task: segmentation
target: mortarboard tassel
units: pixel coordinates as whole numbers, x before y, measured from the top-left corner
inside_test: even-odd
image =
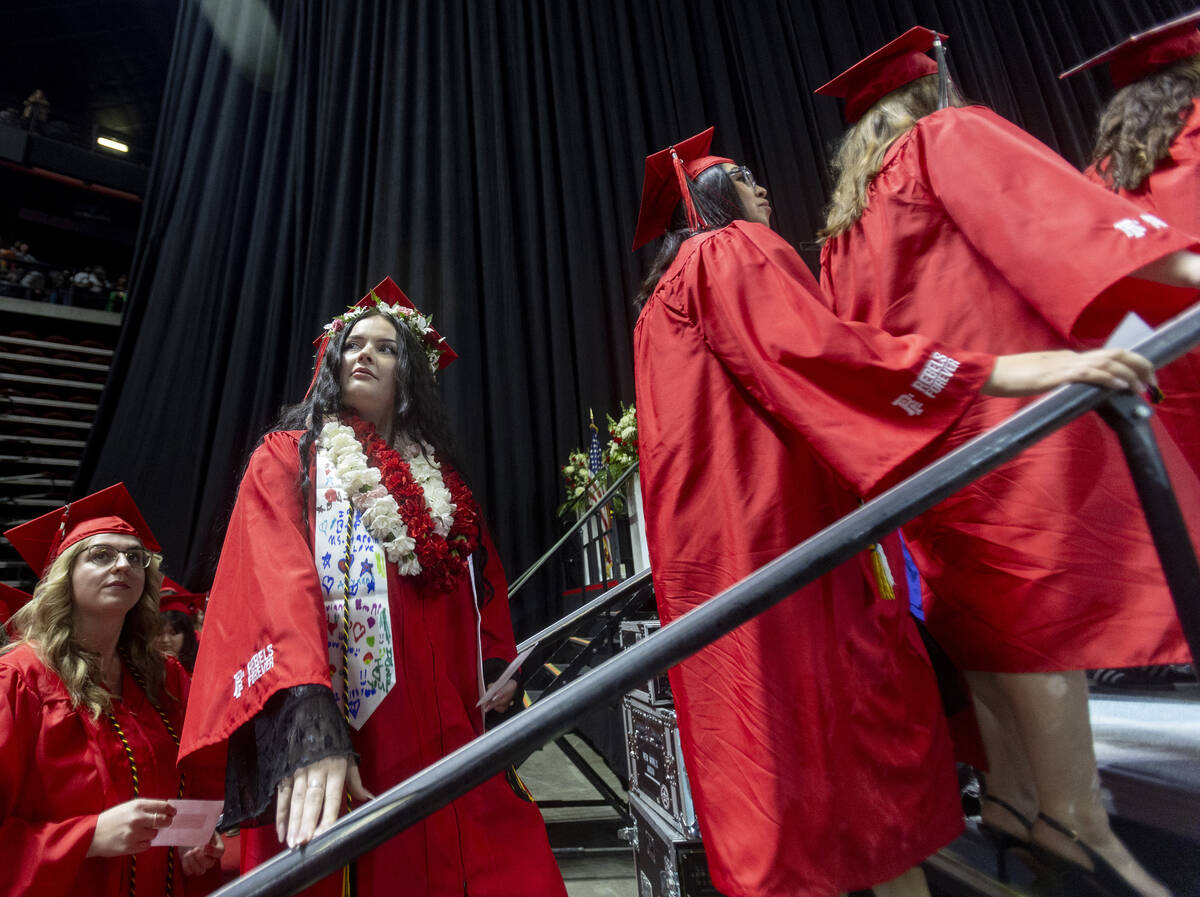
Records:
[[[938,110],[949,107],[949,77],[945,54],[944,46],[939,36],[935,33],[933,41],[938,71]]]
[[[683,164],[674,147],[671,147],[671,155],[682,198],[685,206],[689,229],[694,233],[707,228],[706,224],[695,208],[691,193],[688,179]]]

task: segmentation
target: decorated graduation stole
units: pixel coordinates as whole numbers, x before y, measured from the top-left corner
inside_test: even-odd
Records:
[[[337,478],[331,457],[318,447],[316,459],[314,555],[325,603],[327,641],[332,689],[347,722],[358,731],[396,683],[392,630],[389,612],[386,555],[364,524]]]

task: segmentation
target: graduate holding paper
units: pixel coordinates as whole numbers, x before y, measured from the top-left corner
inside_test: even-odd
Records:
[[[189,879],[207,869],[221,855],[221,842],[209,826],[178,848],[150,844],[181,844],[169,835],[179,797],[206,796],[202,771],[183,777],[175,764],[189,677],[174,658],[164,660],[156,645],[160,582],[158,544],[123,484],[117,484],[5,533],[32,568],[44,572],[29,602],[16,611],[10,623],[21,637],[0,654],[0,869],[0,895],[38,895],[44,897],[157,897],[189,894]]]

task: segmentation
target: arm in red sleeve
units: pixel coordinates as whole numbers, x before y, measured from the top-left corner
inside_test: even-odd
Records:
[[[1142,267],[1170,253],[1193,246],[1193,238],[1122,197],[1099,188],[1035,138],[985,108],[946,109],[922,120],[913,131],[913,148],[926,181],[950,217],[974,247],[1049,322],[1068,338],[1092,338],[1113,328],[1128,309],[1156,323],[1194,301],[1194,293],[1125,279]]]
[[[487,527],[481,524],[480,548],[487,554],[482,580],[486,585],[481,589],[477,588],[481,619],[481,638],[482,656],[486,666],[488,660],[502,660],[501,671],[516,657],[516,651],[508,597],[508,584],[500,557]],[[478,564],[484,552],[478,552],[474,562]]]
[[[990,374],[994,357],[950,349],[918,335],[894,337],[869,325],[840,321],[818,295],[820,288],[789,244],[766,227],[739,222],[702,239],[691,262],[696,266],[691,317],[698,323],[708,347],[730,373],[772,416],[799,433],[847,481],[866,494],[936,440],[960,418]]]
[[[181,747],[182,758],[199,749],[226,741],[238,728],[258,714],[272,694],[301,685],[330,685],[323,596],[309,528],[302,517],[299,478],[298,435],[290,432],[270,432],[252,456],[239,487],[210,596],[202,640],[193,677]]]
[[[87,814],[55,820],[25,818],[21,808],[32,805],[30,790],[36,790],[44,782],[38,771],[38,736],[42,726],[42,701],[11,666],[0,664],[0,831],[0,895],[43,895],[47,897],[67,897],[71,892],[94,836],[97,814]],[[68,788],[71,783],[58,783]]]

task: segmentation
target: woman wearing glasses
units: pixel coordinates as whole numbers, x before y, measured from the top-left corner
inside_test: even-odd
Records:
[[[189,678],[177,661],[164,659],[156,646],[160,581],[158,545],[124,485],[118,484],[6,532],[7,537],[33,569],[45,571],[30,600],[8,623],[21,637],[0,654],[0,869],[0,894],[144,896],[187,893],[186,877],[205,871],[221,853],[217,835],[207,846],[181,850],[150,846],[158,831],[169,826],[176,811],[167,801],[183,796],[185,783],[175,763]]]
[[[1025,396],[1073,379],[1115,387],[1139,387],[1152,375],[1147,361],[1124,351],[1056,352],[1000,357],[960,351],[919,336],[893,337],[872,326],[842,322],[828,309],[815,279],[791,246],[770,230],[766,190],[732,160],[710,154],[712,128],[648,157],[635,247],[664,238],[640,296],[644,304],[634,332],[640,463],[655,595],[665,625],[853,510],[866,497],[939,455],[943,440],[983,393]],[[671,669],[683,750],[714,886],[729,897],[836,893],[874,887],[877,897],[928,897],[918,863],[954,838],[963,827],[952,750],[934,675],[908,611],[908,601],[886,568],[902,569],[898,540],[893,535]]]

